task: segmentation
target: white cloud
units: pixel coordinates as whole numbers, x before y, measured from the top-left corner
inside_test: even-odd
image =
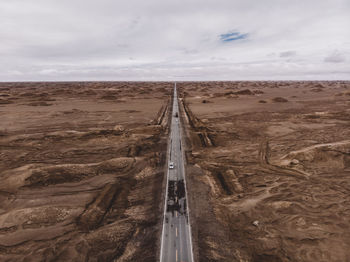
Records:
[[[350,79],[350,64],[346,58],[350,53],[350,20],[348,16],[350,8],[347,0],[313,0],[303,1],[269,0],[264,1],[254,0],[220,0],[216,1],[204,0],[163,1],[157,0],[135,0],[125,1],[103,0],[98,1],[86,0],[1,0],[0,5],[0,57],[0,81],[19,80],[169,80],[184,79],[188,80],[239,79]],[[239,33],[237,41],[222,41],[221,36],[230,33]],[[326,62],[333,62],[332,68]]]

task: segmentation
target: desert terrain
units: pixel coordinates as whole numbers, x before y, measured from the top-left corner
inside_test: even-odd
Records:
[[[162,194],[168,132],[169,107],[173,85],[168,83],[93,82],[87,83],[0,83],[0,90],[0,250],[0,261],[157,261],[162,213]]]
[[[319,261],[350,261],[350,87],[350,82],[216,82],[186,83],[178,83],[182,106],[182,118],[186,127],[184,132],[187,137],[186,141],[187,177],[194,245],[197,261]]]
[[[113,82],[57,83],[0,83],[0,261],[158,261],[165,183],[166,155],[173,83]],[[181,119],[186,149],[186,172],[195,259],[201,261],[350,261],[350,82],[183,82],[177,84]]]

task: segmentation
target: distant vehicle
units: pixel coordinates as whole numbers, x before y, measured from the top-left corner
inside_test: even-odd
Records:
[[[178,112],[176,112],[175,115],[175,117],[178,117]]]
[[[169,169],[173,169],[174,168],[174,164],[175,163],[171,162],[169,164]]]

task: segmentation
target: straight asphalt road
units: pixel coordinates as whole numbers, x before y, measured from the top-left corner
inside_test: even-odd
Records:
[[[189,218],[189,214],[187,204],[187,198],[184,163],[184,154],[182,146],[180,123],[180,116],[179,112],[176,86],[175,82],[172,116],[171,121],[171,130],[168,153],[168,160],[169,158],[167,177],[166,195],[164,211],[164,217],[161,241],[160,262],[193,262],[193,254],[190,223]],[[169,163],[173,163],[174,167],[169,169]]]

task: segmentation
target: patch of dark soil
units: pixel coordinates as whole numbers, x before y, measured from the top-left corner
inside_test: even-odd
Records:
[[[168,110],[169,108],[169,103],[172,101],[168,100],[167,104],[161,107],[161,108],[158,112],[156,117],[152,122],[157,125],[162,125],[166,124],[166,120],[167,120],[166,114],[169,113],[170,110]]]
[[[272,255],[262,254],[263,255],[258,254],[254,254],[252,260],[252,262],[280,262],[284,261],[280,258],[276,256]]]
[[[70,182],[78,182],[89,177],[91,177],[97,174],[93,169],[89,168],[77,170],[71,168],[63,167],[52,167],[52,168],[37,170],[33,171],[32,175],[26,179],[26,187],[41,187],[58,184]]]
[[[116,96],[112,95],[103,95],[105,96],[101,96],[100,99],[107,100],[117,100],[118,98]]]
[[[13,226],[9,227],[6,227],[0,228],[0,234],[9,233],[17,231],[18,227],[19,226]]]
[[[137,113],[142,111],[134,110],[121,110],[121,112],[130,113]]]
[[[46,102],[42,101],[40,102],[34,102],[26,104],[29,106],[49,106],[53,105]]]
[[[325,91],[321,88],[314,88],[309,91],[314,92],[318,92],[316,93],[321,92]]]
[[[123,132],[122,130],[106,129],[102,129],[104,130],[92,131],[87,133],[82,136],[82,139],[89,139],[101,137],[108,136],[119,136],[123,134]]]
[[[13,101],[4,99],[0,99],[0,105],[11,104],[13,103]]]
[[[231,195],[232,193],[231,189],[227,183],[225,178],[221,172],[217,172],[216,174],[216,178],[217,177],[219,181],[221,186],[227,195]]]
[[[282,97],[276,97],[272,99],[273,102],[284,103],[284,102],[288,102],[288,100]]]
[[[245,90],[241,90],[239,91],[233,92],[233,94],[240,95],[254,95],[255,93],[249,89],[243,89]]]
[[[82,215],[78,218],[77,223],[78,227],[85,231],[89,231],[97,228],[101,223],[105,215],[113,204],[113,202],[117,197],[119,193],[123,190],[120,182],[115,184],[110,184],[105,186],[103,190],[99,193],[92,203],[89,204]]]

